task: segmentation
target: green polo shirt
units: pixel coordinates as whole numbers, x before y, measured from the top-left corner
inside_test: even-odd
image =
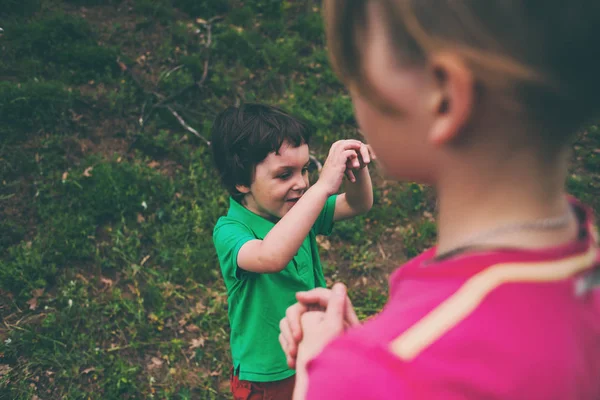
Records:
[[[251,212],[231,198],[228,214],[219,219],[214,229],[213,238],[228,293],[228,311],[231,329],[230,339],[234,370],[239,372],[239,379],[260,382],[277,381],[294,375],[294,371],[287,367],[286,359],[278,340],[280,320],[285,316],[286,309],[295,302],[295,293],[326,285],[319,256],[316,235],[321,234],[328,235],[332,231],[336,197],[331,195],[316,221],[297,253],[285,269],[278,273],[268,274],[250,273],[238,268],[237,261],[238,252],[243,245],[250,240],[263,239],[275,224],[268,220]]]

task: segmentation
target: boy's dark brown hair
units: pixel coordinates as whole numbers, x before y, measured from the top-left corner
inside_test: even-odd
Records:
[[[263,161],[269,153],[277,153],[284,142],[294,147],[308,144],[313,130],[309,124],[276,107],[264,104],[248,103],[237,107],[228,107],[217,116],[213,124],[211,138],[211,145],[214,162],[224,185],[231,195],[239,200],[242,195],[236,188],[237,185],[250,186],[253,180],[256,165]]]

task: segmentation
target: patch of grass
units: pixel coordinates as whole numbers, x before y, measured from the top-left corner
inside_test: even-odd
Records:
[[[594,209],[596,213],[600,212],[600,198],[598,194],[600,191],[600,181],[596,180],[589,176],[585,176],[574,174],[567,179],[567,189],[569,193],[581,201]]]
[[[25,17],[30,16],[36,13],[40,9],[41,0],[4,0],[0,9],[0,16],[7,17]]]
[[[414,257],[433,246],[436,235],[436,227],[435,223],[425,220],[415,225],[408,225],[401,231],[403,240],[404,250],[407,257],[410,258]]]
[[[164,25],[168,24],[172,20],[174,16],[174,10],[169,0],[158,1],[150,0],[136,0],[134,4],[135,10],[139,13],[147,16],[153,20],[155,20]]]
[[[382,310],[388,298],[387,293],[387,287],[372,287],[364,288],[349,289],[348,294],[360,320],[365,320]]]
[[[115,49],[98,45],[97,36],[86,20],[66,14],[57,13],[40,20],[35,20],[25,24],[19,23],[10,24],[4,27],[5,33],[3,39],[6,52],[0,65],[0,72],[6,75],[18,77],[22,79],[32,77],[51,79],[59,79],[72,83],[82,83],[92,79],[99,80],[105,80],[115,76],[119,69],[116,61],[118,54]]]
[[[173,5],[193,17],[200,17],[208,19],[208,18],[225,13],[230,9],[230,0],[207,0],[203,1],[189,0],[173,0]]]
[[[76,93],[67,89],[61,82],[30,82],[18,84],[8,82],[0,82],[0,135],[5,141],[20,140],[26,139],[41,131],[51,131],[59,133],[69,129],[72,125],[72,111],[75,112],[80,106],[77,102],[80,96]]]

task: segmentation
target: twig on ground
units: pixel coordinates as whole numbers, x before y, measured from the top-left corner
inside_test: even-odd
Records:
[[[162,107],[191,90],[195,88],[201,88],[204,84],[208,75],[210,55],[210,47],[212,43],[212,25],[214,22],[223,18],[222,16],[215,16],[208,21],[201,23],[207,31],[207,40],[204,46],[207,51],[206,58],[203,65],[203,72],[200,80],[196,81],[173,94],[169,96],[164,96],[154,91],[153,94],[161,100],[152,106],[149,111],[146,117],[145,112],[143,109],[142,114],[139,119],[141,128],[143,128],[143,123],[148,120],[155,110]],[[180,65],[167,72],[164,76],[167,77],[172,73],[184,66]],[[168,107],[172,114],[174,111]],[[183,126],[190,127],[187,124]]]
[[[203,140],[206,144],[210,146],[210,141],[200,134],[193,128],[187,124],[183,118],[171,107],[170,106],[166,106],[166,107],[184,128],[188,131],[192,133],[199,138]]]

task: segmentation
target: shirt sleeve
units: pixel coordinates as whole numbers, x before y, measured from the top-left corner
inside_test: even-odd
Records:
[[[337,195],[333,195],[328,198],[324,207],[314,224],[312,230],[316,235],[330,235],[333,228],[334,223],[334,219],[335,207]]]
[[[223,276],[226,282],[234,282],[243,279],[249,275],[250,273],[239,268],[237,261],[239,251],[243,245],[249,241],[256,239],[252,231],[247,227],[239,223],[231,222],[218,223],[213,233],[213,239]]]

